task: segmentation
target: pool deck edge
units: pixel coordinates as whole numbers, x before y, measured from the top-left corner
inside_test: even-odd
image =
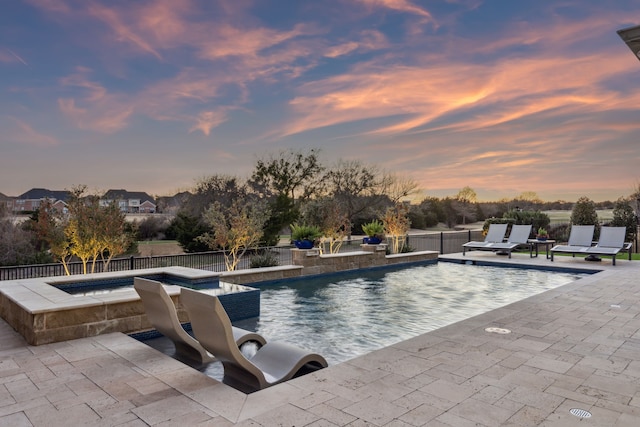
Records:
[[[6,397],[0,401],[0,425],[62,425],[72,419],[76,424],[167,424],[232,426],[310,425],[393,426],[566,426],[581,425],[636,426],[640,421],[640,263],[619,260],[614,268],[606,260],[593,268],[603,272],[453,324],[250,395],[244,395],[123,334],[115,333],[34,347],[28,345],[5,321],[0,321],[0,393]],[[585,261],[570,258],[552,263],[579,268]],[[464,259],[493,260],[494,253],[474,253]],[[591,414],[591,418],[576,418],[569,410],[579,408]],[[490,326],[511,330],[503,335],[484,331]]]

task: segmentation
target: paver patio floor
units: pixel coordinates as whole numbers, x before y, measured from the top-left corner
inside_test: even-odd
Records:
[[[227,426],[487,426],[640,426],[640,263],[620,259],[613,268],[607,260],[596,266],[605,270],[572,283],[262,391],[247,396],[121,333],[39,346],[30,346],[4,322],[0,320],[0,426],[146,426],[187,426],[196,425]],[[501,261],[550,265],[549,259],[530,259],[528,254]],[[559,257],[553,264],[580,268],[589,263],[569,257]],[[466,260],[496,260],[494,253],[470,253],[465,256]],[[512,331],[505,335],[484,331],[491,326]]]

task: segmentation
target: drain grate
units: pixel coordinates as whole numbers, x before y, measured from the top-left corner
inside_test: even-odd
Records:
[[[573,415],[580,418],[589,418],[593,415],[591,413],[585,410],[576,408],[574,408],[569,411],[572,415]]]
[[[501,328],[495,327],[489,327],[485,329],[485,331],[490,333],[507,334],[508,334],[512,332],[508,329]]]

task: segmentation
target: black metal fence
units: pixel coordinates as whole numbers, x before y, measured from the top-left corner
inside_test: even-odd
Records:
[[[226,270],[223,251],[212,251],[208,252],[159,256],[114,258],[109,264],[107,271],[113,272],[162,267],[179,266],[221,272]],[[470,240],[483,240],[481,230],[466,230],[447,232],[426,232],[422,234],[412,234],[407,237],[407,243],[411,250],[418,251],[436,251],[442,254],[460,252],[462,244]],[[66,275],[66,271],[61,263],[44,264],[4,267],[0,267],[0,280],[13,280]],[[235,269],[249,269],[254,258],[258,255],[268,254],[277,260],[277,265],[292,265],[291,248],[286,246],[278,246],[254,249],[243,256]],[[340,251],[345,252],[360,250],[360,240],[352,240],[343,244]],[[83,267],[81,262],[73,262],[68,264],[70,275],[83,274]],[[93,268],[93,272],[99,273],[104,271],[102,262],[97,262]],[[86,267],[91,273],[92,263]]]
[[[224,255],[222,251],[207,252],[159,256],[115,258],[110,262],[106,271],[112,272],[175,266],[179,266],[212,271],[226,271]],[[0,267],[0,280],[13,280],[66,275],[64,267],[60,262],[53,264],[45,264],[5,267]],[[290,247],[266,247],[256,249],[246,253],[240,260],[237,269],[249,269],[254,256],[268,253],[276,259],[279,265],[287,265],[292,264]],[[83,266],[80,261],[67,264],[70,275],[83,274]],[[101,273],[105,271],[102,262],[97,262],[94,267],[90,262],[87,267],[87,272]]]

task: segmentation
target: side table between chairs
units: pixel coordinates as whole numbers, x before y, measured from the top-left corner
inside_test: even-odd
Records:
[[[550,258],[549,254],[549,250],[556,242],[555,240],[547,239],[548,240],[528,239],[527,242],[531,244],[531,248],[530,255],[531,258],[538,257],[539,253],[539,246],[542,245],[545,247],[546,255],[547,260]],[[535,256],[533,252],[534,247],[535,249]]]

